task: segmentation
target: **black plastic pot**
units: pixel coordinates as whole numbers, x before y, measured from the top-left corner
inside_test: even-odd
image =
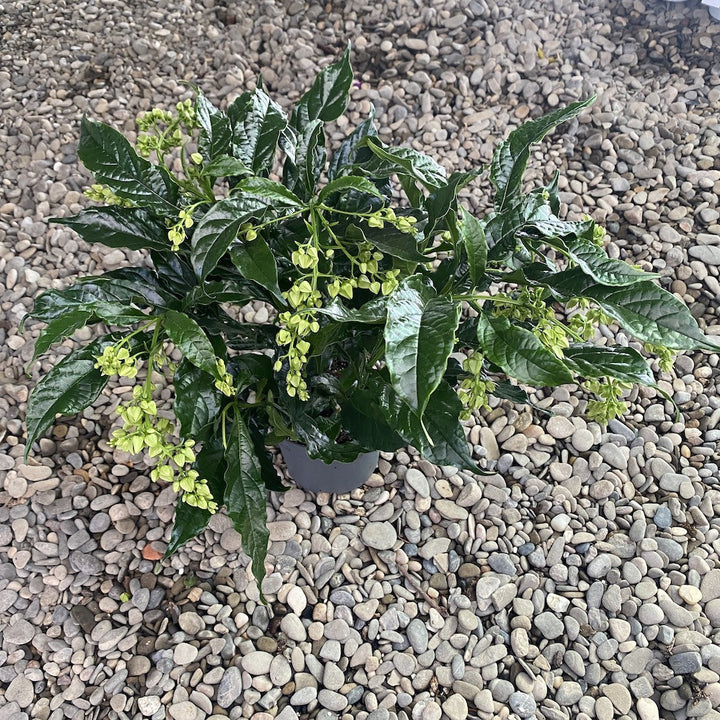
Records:
[[[287,440],[281,442],[279,446],[291,477],[299,487],[312,492],[347,493],[363,485],[377,467],[379,456],[377,451],[360,455],[353,462],[345,462],[335,461],[329,464],[317,459],[310,458],[304,445]]]

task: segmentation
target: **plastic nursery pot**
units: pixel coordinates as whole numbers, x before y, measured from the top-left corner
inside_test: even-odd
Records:
[[[328,464],[319,459],[309,458],[305,445],[286,440],[281,442],[279,446],[291,477],[300,488],[313,492],[347,493],[363,485],[378,466],[379,451],[359,455],[353,462],[345,462],[335,461]]]

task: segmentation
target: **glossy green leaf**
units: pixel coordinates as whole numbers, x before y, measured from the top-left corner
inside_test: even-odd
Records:
[[[75,331],[88,324],[92,316],[91,312],[84,310],[76,309],[65,313],[49,321],[46,328],[42,330],[36,342],[33,355],[31,362],[44,353],[54,344],[72,335]]]
[[[535,225],[551,216],[551,209],[548,201],[540,190],[516,198],[509,203],[507,207],[500,212],[489,213],[483,220],[484,229],[489,250],[488,259],[497,262],[505,261],[518,245],[518,233],[529,224]]]
[[[242,161],[230,156],[222,155],[217,158],[203,167],[204,174],[214,177],[232,177],[252,175],[252,170],[245,165]]]
[[[230,256],[233,263],[245,278],[258,283],[268,290],[280,303],[285,304],[278,283],[278,273],[274,254],[262,237],[258,236],[254,240],[243,243],[238,243],[231,247]]]
[[[345,229],[345,238],[357,242],[369,241],[379,250],[385,254],[398,259],[412,263],[426,263],[432,259],[419,252],[417,236],[410,233],[403,233],[387,222],[383,228],[365,226],[361,227],[352,223]]]
[[[680,350],[700,348],[717,351],[720,346],[710,341],[702,332],[685,304],[670,293],[649,281],[642,281],[626,287],[609,287],[601,285],[595,285],[584,291],[584,296],[593,300],[609,315],[618,321],[623,328],[644,342]]]
[[[428,156],[408,147],[382,147],[377,139],[369,137],[365,140],[365,144],[376,157],[375,161],[369,161],[358,168],[373,177],[386,177],[393,174],[404,175],[416,180],[431,191],[445,186],[447,182],[445,169]]]
[[[394,452],[405,445],[405,441],[388,422],[381,406],[377,401],[377,393],[371,389],[363,389],[355,392],[342,406],[341,415],[343,426],[358,443],[368,450],[379,450],[385,452]]]
[[[131,325],[148,318],[141,310],[131,307],[131,303],[137,301],[137,295],[120,284],[109,282],[92,282],[93,278],[87,278],[85,282],[80,282],[64,290],[48,290],[37,298],[30,316],[47,323],[77,311],[90,313],[95,320],[102,320],[113,325]]]
[[[458,419],[463,409],[462,404],[454,389],[443,380],[432,395],[429,404],[429,411],[424,415],[422,424],[417,414],[397,396],[390,385],[379,386],[376,393],[377,401],[390,425],[429,460],[437,464],[451,466],[481,474],[485,474],[472,459],[463,428]]]
[[[325,68],[318,73],[310,90],[306,92],[294,109],[291,116],[291,126],[300,131],[313,121],[331,122],[341,116],[347,106],[353,75],[349,59],[349,47],[343,55],[341,59]]]
[[[372,157],[372,153],[362,142],[365,138],[377,136],[378,132],[374,122],[375,110],[371,105],[369,116],[352,131],[342,142],[338,148],[333,154],[328,167],[328,178],[332,180],[342,175],[344,169],[355,164]]]
[[[448,358],[453,349],[455,333],[460,318],[460,305],[447,298],[436,295],[434,289],[427,285],[422,277],[416,275],[403,280],[387,299],[387,320],[384,333],[386,362],[394,389],[408,405],[422,416],[430,397],[442,379]]]
[[[175,345],[189,362],[214,377],[216,370],[216,358],[214,350],[206,334],[197,322],[183,313],[169,309],[164,316],[163,325],[168,337]]]
[[[201,129],[198,141],[198,149],[204,158],[206,162],[210,163],[226,155],[232,141],[232,128],[229,118],[211,103],[201,92],[196,99],[196,117]]]
[[[262,212],[268,207],[268,203],[255,197],[232,196],[216,203],[203,217],[198,223],[193,234],[191,255],[194,270],[199,278],[204,279],[216,266],[238,234],[240,226],[254,216]]]
[[[466,252],[472,286],[476,288],[485,275],[487,260],[487,244],[482,223],[469,212],[462,210],[461,218],[462,222],[457,225],[460,239]]]
[[[381,198],[382,196],[376,186],[369,180],[363,177],[349,175],[337,178],[329,182],[319,193],[317,199],[319,203],[325,202],[329,198],[336,193],[344,193],[351,190]]]
[[[173,525],[170,540],[163,556],[167,558],[174,554],[178,549],[188,541],[196,537],[205,530],[212,516],[208,510],[192,506],[185,502],[182,498],[178,498],[176,504]]]
[[[242,286],[237,280],[220,280],[216,281],[206,281],[200,285],[196,286],[189,291],[187,297],[187,306],[190,307],[197,305],[211,305],[215,303],[222,303],[229,302],[241,307],[248,303],[253,299],[254,295],[250,288]]]
[[[187,361],[183,359],[174,375],[173,382],[175,397],[173,412],[180,423],[182,436],[200,441],[205,440],[210,427],[219,414],[222,407],[222,394],[216,389],[214,378]]]
[[[608,257],[604,250],[593,244],[577,239],[566,239],[567,254],[588,275],[601,284],[613,286],[625,286],[658,277],[657,273],[651,273],[636,269],[624,261]]]
[[[261,89],[257,87],[256,91],[243,93],[226,111],[232,125],[234,155],[244,163],[256,174],[264,173],[272,167],[279,138],[287,123],[287,119],[281,107],[276,103]]]
[[[149,208],[159,215],[176,216],[179,210],[179,189],[172,176],[166,168],[154,165],[137,154],[129,142],[120,132],[105,124],[91,121],[86,116],[82,120],[78,155],[82,162],[94,175],[98,183],[106,184],[119,196],[130,200],[140,206]]]
[[[370,301],[358,308],[348,308],[340,299],[336,298],[325,306],[317,309],[317,312],[322,315],[328,316],[337,322],[344,323],[352,323],[377,324],[385,322],[387,314],[387,298],[381,297]]]
[[[530,404],[530,400],[528,394],[521,388],[512,384],[508,381],[495,381],[495,388],[491,394],[497,398],[510,400],[516,404]]]
[[[267,528],[267,496],[261,472],[261,464],[256,454],[253,442],[247,427],[241,416],[236,414],[230,431],[226,453],[227,465],[225,476],[226,486],[224,500],[228,515],[232,519],[235,529],[242,535],[243,549],[251,559],[253,573],[259,587],[265,575],[265,561],[270,533]]]
[[[489,360],[497,365],[509,376],[520,382],[536,386],[554,386],[572,382],[573,376],[566,366],[557,357],[544,347],[533,333],[510,322],[507,318],[489,316],[482,312],[478,317],[477,333],[480,349]]]
[[[425,233],[431,238],[439,228],[443,220],[451,209],[457,208],[457,192],[482,173],[482,169],[465,172],[453,172],[449,177],[446,184],[431,193],[424,202],[425,209],[428,217],[428,226]]]
[[[112,335],[105,335],[65,357],[42,378],[33,389],[28,400],[26,419],[27,437],[25,455],[26,459],[33,443],[48,429],[58,414],[70,415],[80,411],[91,405],[97,398],[110,378],[101,374],[100,370],[95,368],[95,356],[102,354],[104,348],[115,343],[119,337]]]
[[[259,201],[263,201],[267,204],[271,204],[275,207],[292,208],[298,208],[302,207],[302,202],[296,195],[280,183],[263,177],[250,177],[241,181],[233,192],[239,191],[246,195],[256,196]]]
[[[626,382],[637,383],[647,386],[655,386],[655,379],[646,361],[640,353],[630,347],[613,346],[607,347],[588,344],[575,344],[563,351],[566,364],[575,372],[585,378],[613,377]]]
[[[294,159],[286,158],[283,168],[283,181],[285,185],[305,199],[310,198],[313,194],[318,181],[324,169],[327,156],[325,145],[325,138],[322,121],[318,120],[313,120],[303,127],[298,136]]]
[[[556,126],[575,117],[584,109],[594,102],[595,96],[586,100],[573,103],[566,108],[559,109],[541,118],[529,121],[510,133],[507,139],[499,144],[494,153],[490,169],[490,178],[496,189],[496,194],[494,202],[496,208],[501,211],[505,209],[510,201],[521,192],[522,179],[529,157],[529,149],[532,144],[539,142]]]
[[[50,222],[67,226],[79,234],[85,242],[102,244],[109,247],[136,250],[152,249],[163,250],[170,247],[165,226],[142,208],[125,208],[109,206],[86,209],[72,217],[52,218]]]

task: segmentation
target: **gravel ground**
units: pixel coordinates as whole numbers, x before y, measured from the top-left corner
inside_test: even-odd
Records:
[[[455,170],[489,159],[493,143],[523,119],[597,91],[594,108],[550,138],[530,161],[536,180],[561,167],[563,211],[572,216],[588,208],[611,232],[610,253],[660,272],[663,285],[683,297],[707,332],[720,337],[720,119],[720,29],[698,2],[529,0],[495,4],[485,0],[388,1],[320,4],[296,1],[18,0],[0,5],[0,275],[5,287],[0,300],[0,720],[278,718],[385,720],[533,718],[586,720],[720,718],[720,531],[718,354],[687,354],[659,382],[682,408],[682,422],[674,423],[671,408],[654,390],[634,391],[627,416],[605,429],[583,419],[586,402],[571,386],[534,399],[557,414],[553,417],[500,404],[468,424],[469,440],[498,474],[484,478],[427,463],[410,450],[384,456],[367,486],[349,496],[310,495],[296,489],[270,499],[271,571],[262,588],[271,605],[260,605],[238,537],[222,513],[213,518],[209,531],[160,564],[173,514],[173,494],[150,485],[144,462],[111,450],[106,443],[112,409],[126,388],[114,386],[83,417],[60,422],[25,465],[22,420],[28,391],[48,360],[24,374],[39,327],[30,323],[23,336],[16,327],[36,294],[70,279],[136,261],[134,254],[87,246],[46,219],[80,210],[88,177],[76,164],[78,124],[83,112],[131,132],[138,112],[190,97],[184,81],[195,81],[220,105],[252,84],[258,72],[281,103],[295,100],[314,75],[352,40],[357,78],[350,115],[353,122],[375,104],[385,140],[409,141]],[[469,201],[484,208],[487,183],[480,182]]]

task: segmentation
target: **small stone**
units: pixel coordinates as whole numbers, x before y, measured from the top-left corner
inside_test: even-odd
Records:
[[[361,535],[363,542],[370,547],[377,550],[389,550],[393,547],[397,540],[397,534],[395,529],[391,523],[387,522],[370,522],[362,530]]]
[[[318,701],[321,706],[332,712],[340,712],[346,708],[348,704],[347,698],[343,695],[335,691],[328,689],[321,689],[318,694]]]
[[[648,697],[642,697],[637,700],[636,708],[641,720],[659,720],[659,710],[654,700]]]
[[[416,654],[419,655],[423,653],[427,650],[429,638],[426,623],[415,617],[408,625],[406,629],[407,638]]]
[[[595,443],[593,433],[584,428],[579,428],[572,433],[571,442],[574,448],[579,452],[586,452],[592,448]]]
[[[551,527],[556,531],[561,533],[565,531],[568,527],[570,523],[571,519],[568,515],[562,513],[553,517],[550,523]]]
[[[421,497],[425,498],[430,496],[430,490],[427,477],[419,470],[415,468],[410,468],[406,471],[405,482]]]
[[[610,700],[613,705],[621,715],[626,715],[630,710],[632,703],[632,699],[629,690],[623,685],[619,683],[612,683],[602,687],[601,689],[606,698]]]
[[[550,418],[547,423],[547,433],[556,439],[564,439],[572,436],[575,432],[576,428],[570,420],[563,416],[557,415]]]
[[[678,594],[688,605],[697,605],[703,598],[702,592],[698,588],[691,585],[683,585],[678,588]]]
[[[141,655],[136,655],[130,659],[127,665],[129,675],[137,677],[140,676],[145,675],[150,671],[151,665],[149,658]]]
[[[670,657],[669,662],[670,666],[676,674],[684,675],[694,673],[700,670],[702,666],[702,661],[700,653],[696,652],[681,652]]]
[[[161,702],[160,697],[153,695],[141,697],[137,700],[138,708],[143,716],[149,717],[155,714],[161,707]]]
[[[9,684],[5,692],[5,702],[16,702],[21,708],[25,708],[31,705],[35,698],[34,684],[23,675],[17,675]]]
[[[669,508],[665,506],[660,506],[657,510],[653,518],[653,521],[658,528],[663,529],[667,529],[671,527],[672,523],[672,514]]]
[[[612,559],[610,555],[605,553],[601,553],[588,564],[586,571],[589,577],[596,579],[604,577],[609,572],[612,567]]]
[[[690,246],[688,249],[688,254],[693,258],[699,260],[705,265],[720,266],[720,246],[712,245],[700,245],[696,246]]]
[[[573,705],[578,702],[583,695],[582,687],[577,682],[567,681],[560,686],[556,692],[555,699],[557,703],[563,706]]]
[[[715,600],[720,598],[720,569],[712,569],[702,579],[700,588],[704,600],[707,601]]]
[[[193,636],[205,629],[205,623],[201,617],[195,612],[189,611],[180,614],[178,621],[181,628],[184,632],[191,636]]]
[[[468,716],[468,707],[467,702],[463,696],[457,693],[455,693],[447,697],[449,698],[442,703],[442,710],[448,718],[450,720],[467,720]]]
[[[317,699],[317,688],[310,686],[306,686],[296,691],[290,698],[290,704],[294,706],[304,706]]]
[[[189,701],[184,701],[171,705],[169,708],[169,713],[173,720],[197,720],[200,713],[199,708],[193,703]]]
[[[98,575],[104,572],[105,566],[103,562],[93,555],[76,551],[70,553],[70,562],[73,568],[77,571],[91,576]]]
[[[544,612],[537,615],[534,620],[535,625],[545,638],[551,640],[560,637],[564,631],[564,627],[563,623],[554,613],[548,612]]]
[[[508,700],[511,709],[522,718],[528,718],[533,717],[536,711],[537,707],[535,699],[530,695],[524,692],[516,691],[511,694]]]
[[[225,529],[220,538],[220,544],[222,548],[228,552],[238,552],[242,547],[242,536],[232,527]]]
[[[14,623],[6,626],[4,630],[4,639],[8,642],[17,645],[26,645],[33,639],[36,629],[31,623],[21,618]]]
[[[286,600],[287,603],[296,615],[300,616],[307,606],[307,597],[301,588],[294,585],[288,593]]]
[[[263,675],[268,674],[273,657],[270,653],[262,651],[252,651],[244,656],[241,661],[242,668],[252,676]]]
[[[226,669],[221,680],[218,688],[217,703],[221,708],[230,708],[240,696],[243,688],[242,681],[242,675],[240,669],[234,666],[232,666]]]
[[[198,648],[188,643],[181,643],[174,648],[173,659],[176,665],[186,665],[192,663],[197,658],[198,652]]]
[[[280,623],[280,630],[291,640],[298,642],[304,642],[307,638],[307,631],[300,618],[295,613],[287,613],[282,619]]]

